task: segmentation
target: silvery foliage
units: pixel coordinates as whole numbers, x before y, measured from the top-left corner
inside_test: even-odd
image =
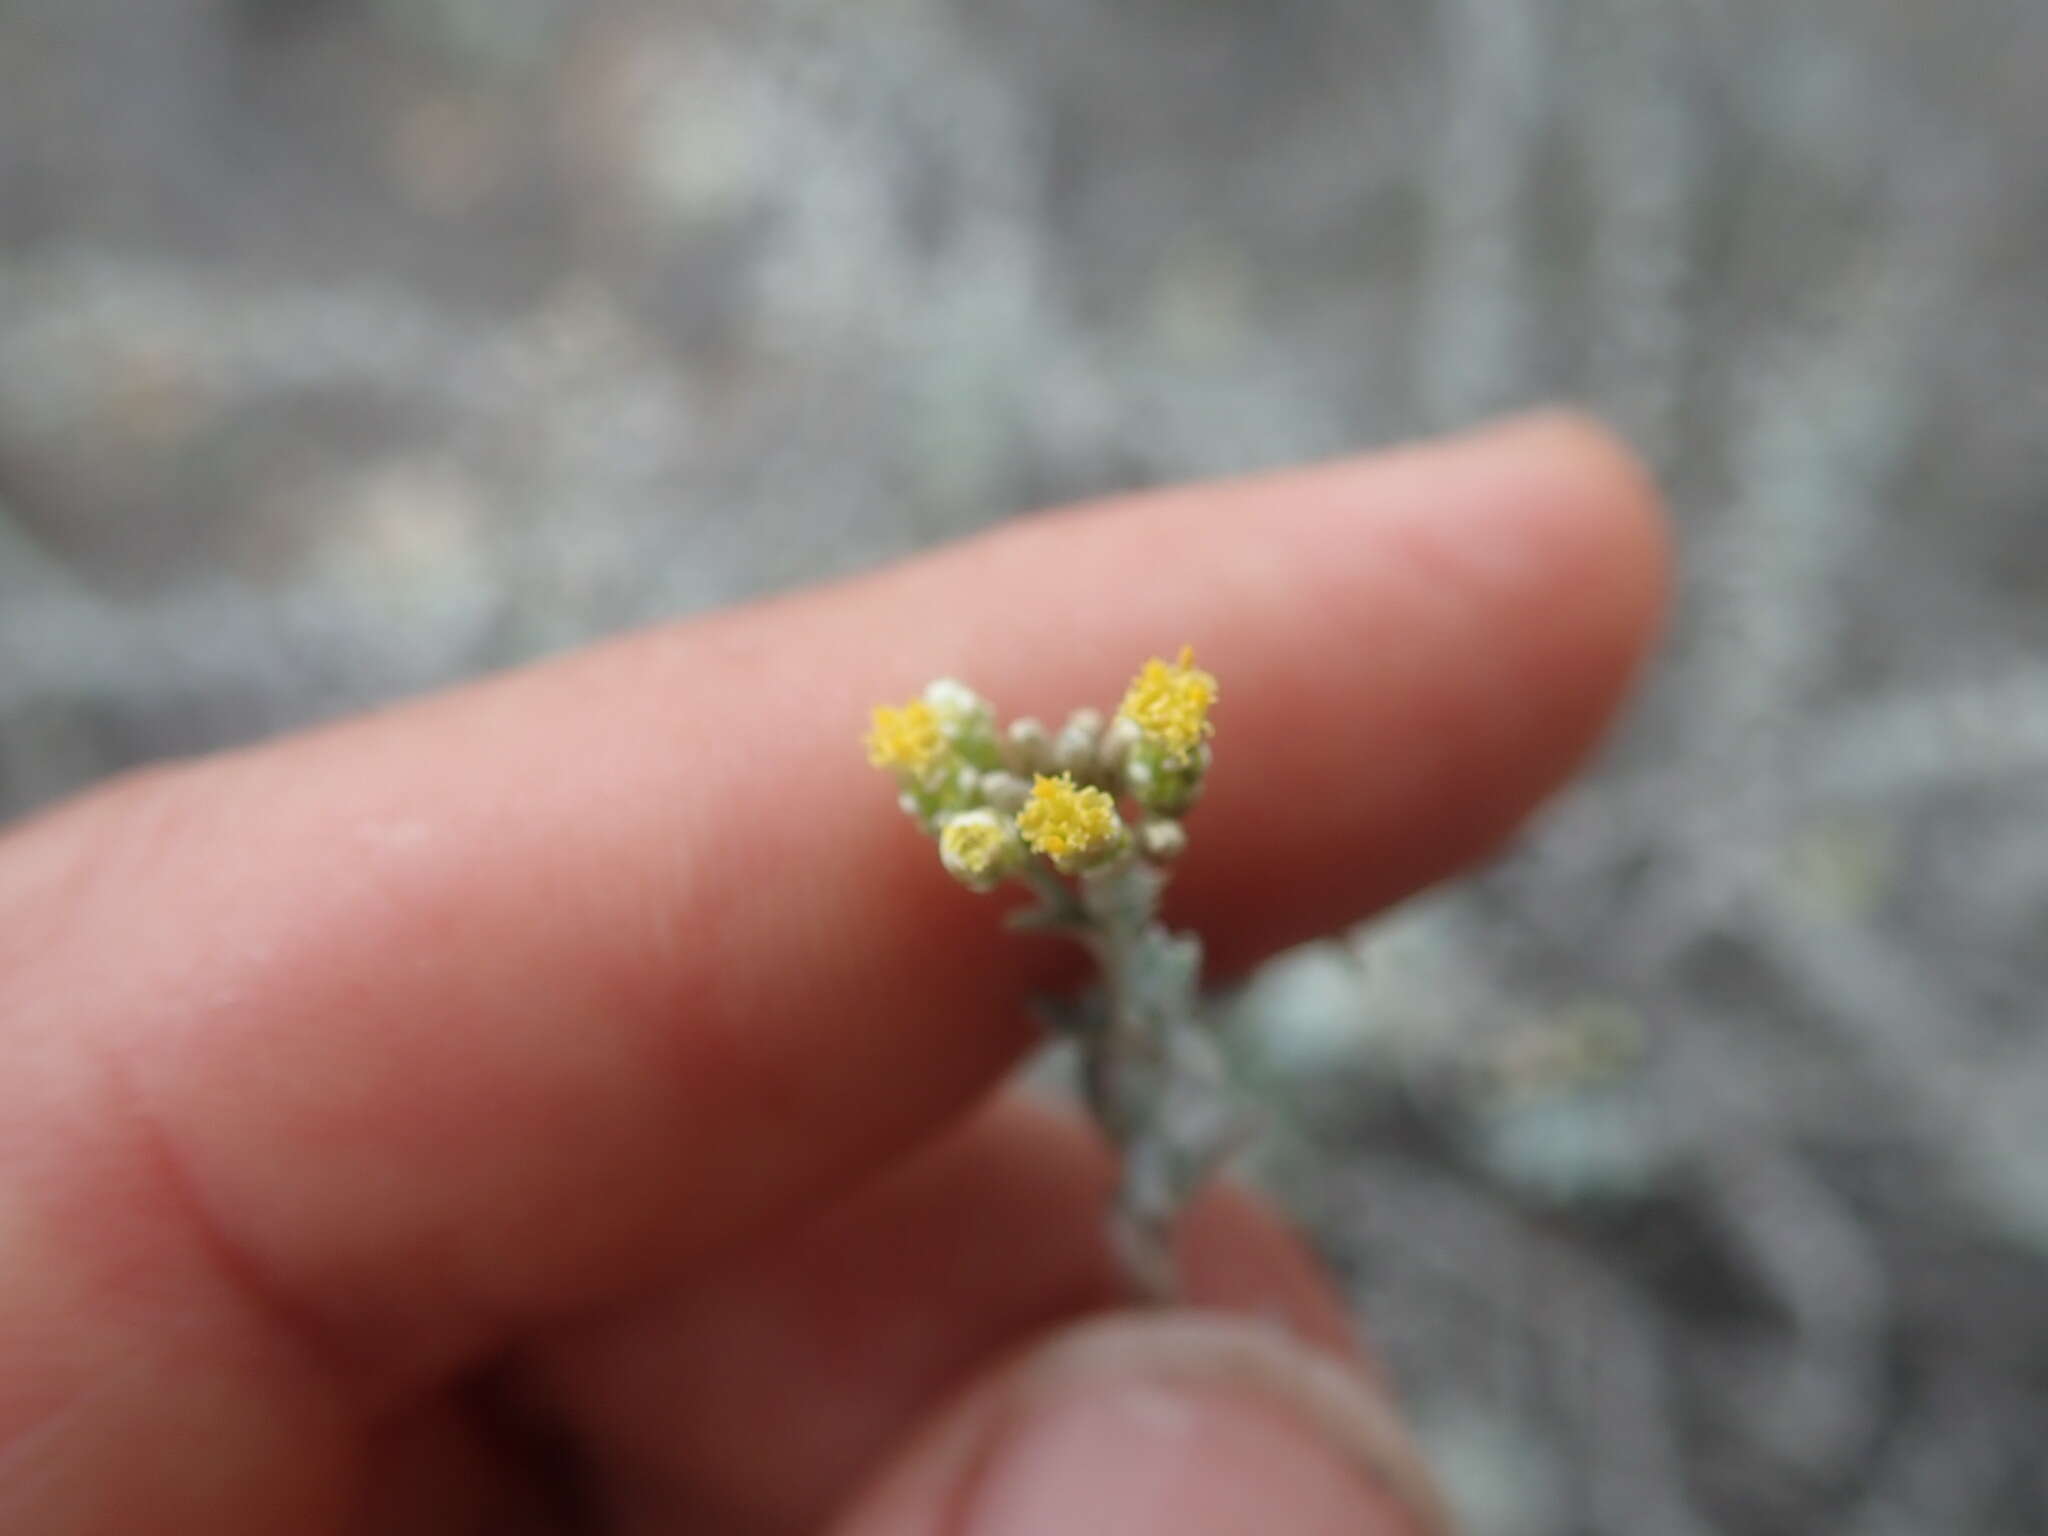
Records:
[[[1121,1171],[1109,1223],[1114,1252],[1136,1295],[1167,1302],[1182,1294],[1173,1258],[1176,1220],[1200,1187],[1239,1147],[1249,1130],[1243,1104],[1200,998],[1202,947],[1194,935],[1170,932],[1157,918],[1165,873],[1146,859],[1131,857],[1083,875],[1074,891],[1049,880],[1043,883],[1041,905],[1016,914],[1016,926],[1066,933],[1089,949],[1101,976],[1098,990],[1072,1003],[1042,1003],[1048,1020],[1073,1048],[1072,1072],[1081,1099],[1118,1153]]]
[[[1674,493],[1685,585],[1666,664],[1602,771],[1483,878],[1261,978],[1239,1002],[1239,1051],[1271,1084],[1269,1169],[1355,1285],[1477,1536],[1718,1530],[1989,1533],[2045,1526],[2042,1246],[2048,1227],[2048,817],[2041,413],[2048,371],[2041,265],[2048,11],[2028,0],[1890,7],[1859,0],[1288,0],[1272,5],[772,0],[666,8],[525,0],[482,28],[475,0],[25,1],[0,11],[0,51],[31,60],[0,97],[0,792],[21,809],[129,761],[287,726],[650,618],[869,562],[1031,503],[1358,448],[1558,393],[1592,400],[1636,437]]]

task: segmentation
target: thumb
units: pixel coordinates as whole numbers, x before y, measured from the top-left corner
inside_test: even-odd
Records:
[[[1100,1319],[1065,1330],[993,1372],[940,1412],[857,1502],[838,1536],[1212,1536],[1266,1530],[1313,1536],[1442,1536],[1450,1529],[1426,1471],[1387,1399],[1361,1375],[1326,1354],[1312,1352],[1272,1325],[1216,1314],[1179,1312]]]

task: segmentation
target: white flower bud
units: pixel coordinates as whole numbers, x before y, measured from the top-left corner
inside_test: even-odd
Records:
[[[1044,725],[1035,718],[1023,717],[1012,722],[1006,733],[1003,755],[1007,766],[1012,772],[1022,775],[1032,775],[1045,771],[1051,764],[1052,744]]]
[[[1097,751],[1103,727],[1103,717],[1098,710],[1086,708],[1074,711],[1054,743],[1053,762],[1058,770],[1086,778],[1092,778],[1097,772]]]
[[[1133,748],[1142,740],[1142,732],[1136,722],[1125,716],[1120,715],[1112,721],[1104,732],[1098,747],[1097,758],[1101,772],[1112,779],[1117,778],[1123,771]]]
[[[1144,856],[1156,862],[1170,862],[1186,851],[1187,835],[1183,826],[1179,821],[1168,819],[1148,819],[1139,826],[1138,833],[1139,847]]]
[[[1032,782],[1019,775],[1006,772],[992,772],[982,775],[979,785],[981,796],[988,805],[1001,812],[1013,814],[1022,809],[1030,793]]]
[[[941,830],[939,842],[942,865],[958,880],[976,890],[988,890],[1023,863],[1026,851],[1012,821],[990,809],[976,809],[952,817]]]
[[[993,709],[989,703],[967,686],[951,678],[941,678],[927,685],[922,696],[924,703],[930,707],[943,733],[950,739],[987,733],[993,726]]]

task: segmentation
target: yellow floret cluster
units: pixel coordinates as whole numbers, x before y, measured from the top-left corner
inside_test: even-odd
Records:
[[[986,881],[1000,873],[1007,862],[1014,846],[1011,835],[1000,818],[983,811],[958,818],[945,825],[940,836],[942,859],[948,869],[968,881]]]
[[[920,698],[898,708],[877,705],[872,712],[872,726],[865,739],[870,766],[900,770],[914,778],[924,778],[947,757],[948,743],[935,709]]]
[[[1062,870],[1070,869],[1115,849],[1124,841],[1123,825],[1111,796],[1099,788],[1077,785],[1069,772],[1056,777],[1036,776],[1027,802],[1017,818],[1017,829],[1031,849],[1050,858]]]
[[[1155,657],[1148,661],[1128,689],[1118,714],[1135,724],[1144,737],[1162,751],[1171,763],[1189,757],[1214,731],[1207,714],[1219,695],[1216,677],[1194,666],[1192,648],[1184,646],[1173,664]]]
[[[1152,658],[1130,683],[1113,723],[1093,708],[1076,709],[1056,731],[1029,717],[1001,726],[990,703],[955,678],[940,678],[907,704],[875,707],[864,742],[869,763],[894,775],[901,808],[937,841],[944,869],[970,888],[987,891],[1014,877],[1042,885],[1048,866],[1065,876],[1089,876],[1123,867],[1133,857],[1158,866],[1176,859],[1187,844],[1180,820],[1199,797],[1211,763],[1209,712],[1217,697],[1216,678],[1194,666],[1192,651],[1184,647],[1174,663]]]

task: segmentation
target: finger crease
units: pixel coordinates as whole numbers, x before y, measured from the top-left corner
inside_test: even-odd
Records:
[[[139,1159],[226,1293],[250,1316],[267,1336],[282,1341],[296,1362],[332,1397],[351,1409],[360,1407],[348,1385],[352,1374],[327,1330],[245,1245],[232,1235],[218,1217],[173,1134],[147,1102],[127,1069],[114,1059],[103,1063]]]

